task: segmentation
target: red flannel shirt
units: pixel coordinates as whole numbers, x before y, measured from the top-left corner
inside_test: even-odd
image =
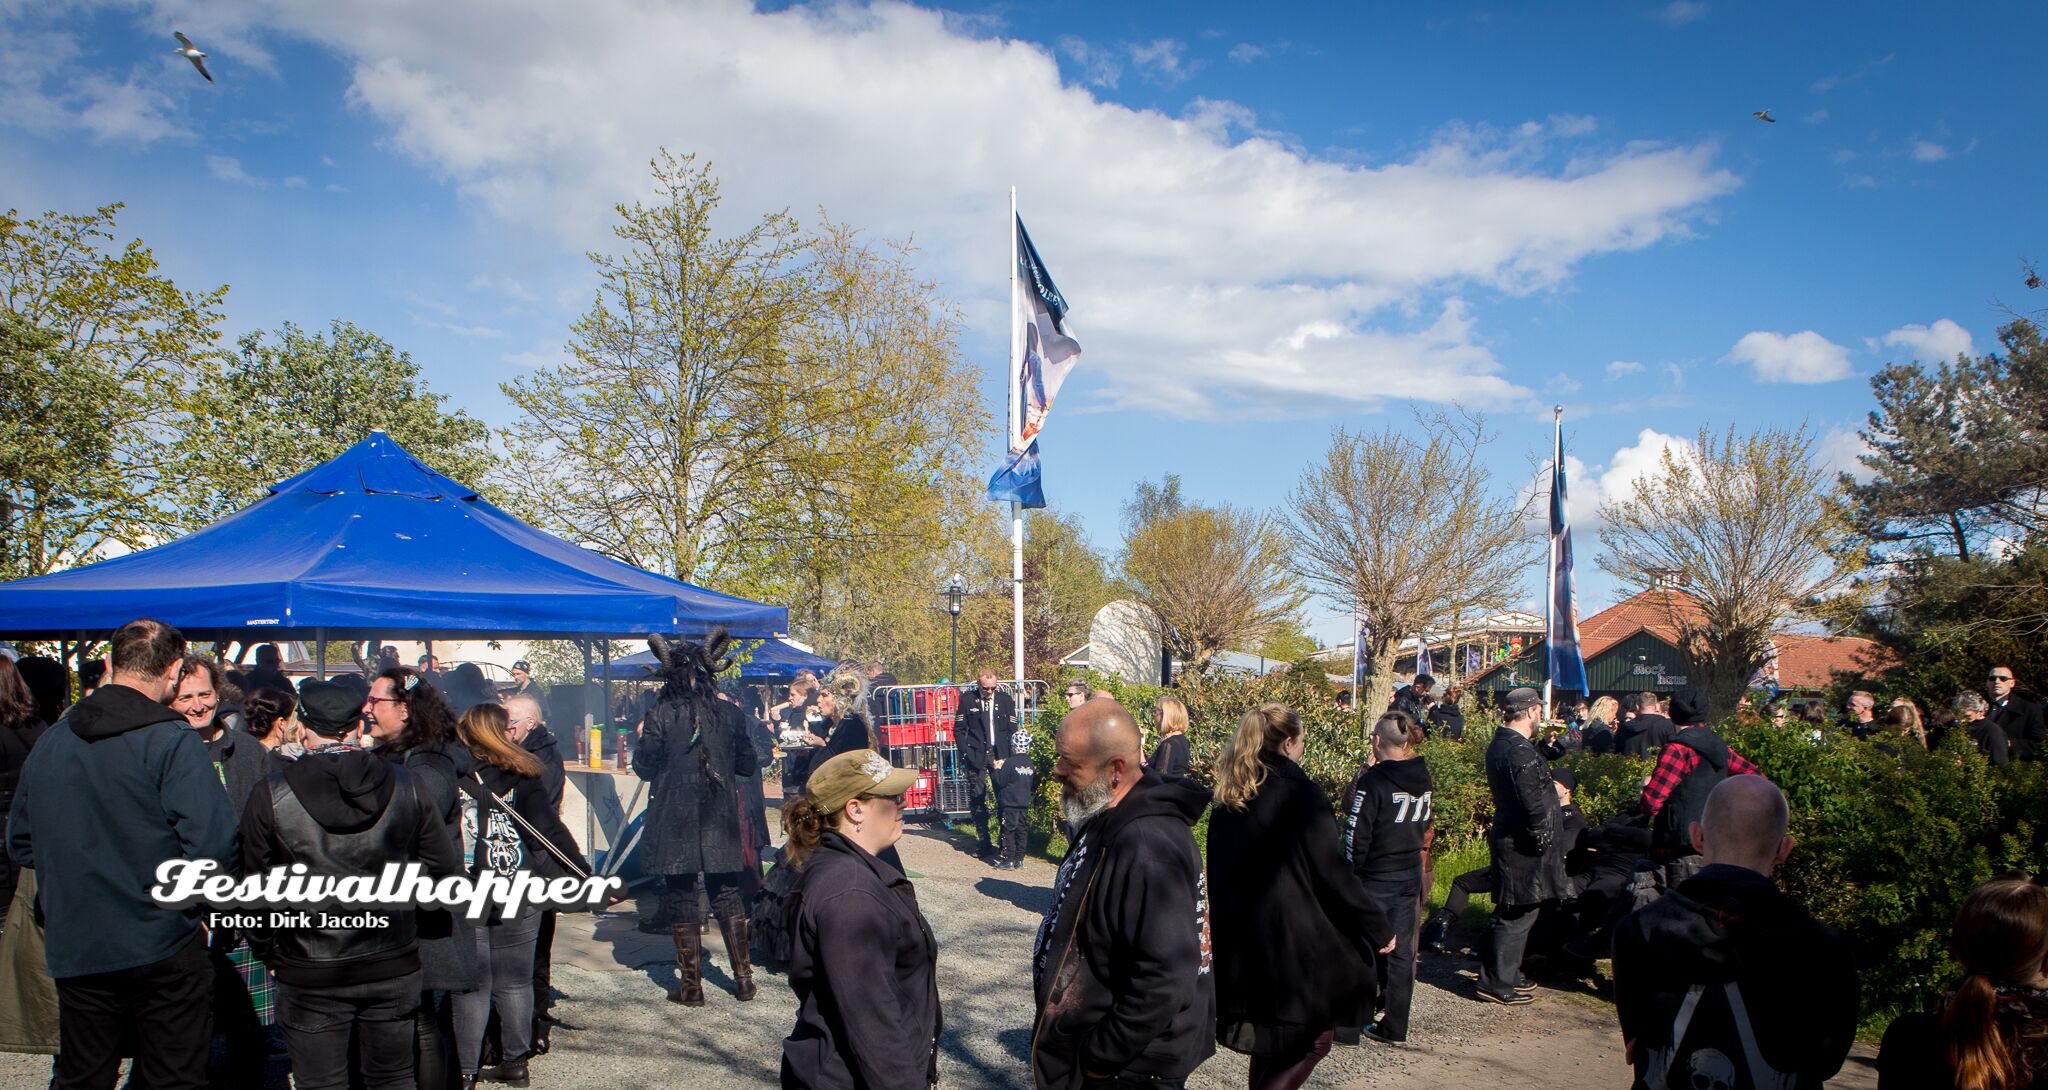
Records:
[[[1659,760],[1642,793],[1640,807],[1642,813],[1653,817],[1668,800],[1670,795],[1689,773],[1699,766],[1699,754],[1689,746],[1667,744],[1662,750]],[[1731,748],[1730,753],[1729,771],[1731,775],[1760,775],[1758,768]]]

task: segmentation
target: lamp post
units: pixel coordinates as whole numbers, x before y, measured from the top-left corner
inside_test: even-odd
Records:
[[[965,595],[964,580],[956,572],[941,589],[946,602],[946,607],[951,616],[951,666],[949,674],[949,682],[958,684],[958,623]]]

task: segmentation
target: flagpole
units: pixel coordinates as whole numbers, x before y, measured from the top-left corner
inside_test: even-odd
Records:
[[[1019,278],[1018,221],[1016,190],[1014,186],[1010,188],[1010,211],[1007,229],[1010,242],[1010,351],[1006,382],[1008,402],[1008,430],[1004,442],[1013,455],[1020,452],[1013,446],[1020,429],[1019,381],[1021,372],[1020,339],[1017,334]],[[1024,679],[1024,525],[1021,499],[1013,498],[1010,505],[1012,554],[1013,642],[1013,679],[1021,686]]]
[[[1552,718],[1552,696],[1555,670],[1558,659],[1554,614],[1557,595],[1557,541],[1555,532],[1549,532],[1549,562],[1547,566],[1546,623],[1546,670],[1543,691],[1543,719],[1547,722]],[[1561,455],[1561,405],[1554,408],[1554,435],[1551,501],[1554,505],[1558,468],[1557,461]]]

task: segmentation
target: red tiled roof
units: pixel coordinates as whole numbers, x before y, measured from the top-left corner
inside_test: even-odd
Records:
[[[1779,685],[1785,689],[1805,690],[1825,688],[1836,671],[1872,678],[1897,663],[1882,646],[1861,638],[1782,633],[1772,636],[1779,655]],[[1579,622],[1582,658],[1589,661],[1642,630],[1674,646],[1679,640],[1678,617],[1689,614],[1697,619],[1701,612],[1695,601],[1676,591],[1659,589],[1641,592]],[[1466,681],[1475,682],[1506,662],[1495,663]]]
[[[1824,688],[1833,682],[1833,675],[1838,672],[1858,677],[1873,677],[1897,664],[1897,660],[1888,649],[1863,638],[1781,633],[1772,637],[1778,652],[1779,687],[1791,690],[1816,690]]]

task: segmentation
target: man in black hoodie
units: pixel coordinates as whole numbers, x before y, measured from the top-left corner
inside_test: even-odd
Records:
[[[360,705],[351,686],[311,679],[300,687],[299,719],[306,731],[306,755],[271,774],[249,799],[241,825],[241,863],[245,874],[259,875],[275,867],[305,864],[311,874],[332,877],[377,876],[387,863],[419,862],[435,878],[462,873],[461,856],[442,822],[406,769],[342,740],[358,721]],[[295,1086],[303,1088],[348,1087],[352,1034],[366,1090],[399,1090],[413,1085],[413,1035],[421,985],[415,911],[383,905],[326,905],[334,923],[257,930],[252,938],[280,981],[280,1017],[291,1058]]]
[[[1622,705],[1624,723],[1616,730],[1615,751],[1633,757],[1655,756],[1677,731],[1672,722],[1664,713],[1661,699],[1652,691],[1625,695]]]
[[[60,1013],[60,1050],[53,1069],[52,1087],[113,1087],[124,1037],[137,1049],[131,1082],[156,1089],[206,1086],[210,1039],[212,978],[201,930],[202,905],[165,908],[150,895],[160,865],[171,860],[209,860],[231,875],[236,867],[234,816],[201,741],[167,705],[176,690],[186,643],[175,627],[138,619],[112,635],[112,682],[92,692],[40,739],[23,768],[8,827],[8,850],[16,865],[37,868],[48,971],[57,984]]]
[[[1406,1039],[1414,982],[1418,915],[1421,896],[1422,856],[1429,844],[1433,818],[1432,779],[1425,762],[1414,753],[1413,742],[1420,737],[1420,727],[1399,712],[1388,712],[1374,724],[1371,743],[1375,762],[1355,779],[1346,809],[1345,851],[1368,896],[1387,917],[1394,933],[1395,947],[1389,956],[1376,959],[1384,1016],[1364,1032],[1375,1040],[1396,1044]]]
[[[1030,1051],[1037,1090],[1176,1088],[1215,1050],[1215,1005],[1202,860],[1191,829],[1208,804],[1208,793],[1184,780],[1162,779],[1141,773],[1141,734],[1128,712],[1113,700],[1096,697],[1068,714],[1057,733],[1055,769],[1072,843],[1055,882],[1052,906],[1038,930],[1033,966],[1038,1016]]]
[[[1771,1085],[1817,1088],[1839,1071],[1855,1037],[1859,987],[1848,942],[1838,931],[1815,922],[1801,906],[1778,890],[1770,875],[1792,850],[1785,799],[1775,786],[1759,776],[1728,779],[1715,788],[1689,836],[1707,865],[1676,890],[1624,919],[1614,938],[1613,963],[1616,1007],[1637,1087]]]

